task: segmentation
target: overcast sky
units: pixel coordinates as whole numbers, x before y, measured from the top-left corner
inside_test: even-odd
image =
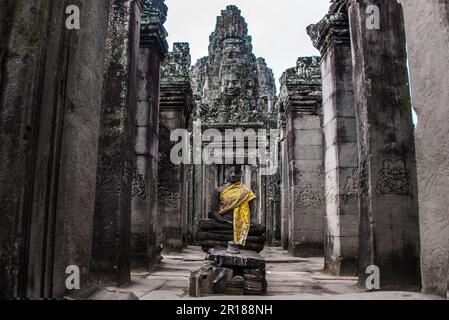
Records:
[[[249,33],[253,39],[254,54],[258,57],[265,57],[269,67],[273,69],[277,83],[282,74],[287,68],[294,67],[299,56],[318,55],[318,51],[313,47],[311,41],[306,32],[306,27],[321,20],[328,10],[330,0],[192,0],[165,0],[169,9],[168,18],[165,26],[169,34],[168,40],[171,49],[173,42],[190,42],[191,52],[193,65],[200,58],[208,55],[209,36],[215,28],[216,18],[227,5],[235,5],[239,7],[248,25]]]

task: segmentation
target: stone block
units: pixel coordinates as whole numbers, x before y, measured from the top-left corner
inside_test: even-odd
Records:
[[[306,115],[302,116],[298,116],[293,118],[292,122],[293,128],[301,130],[321,130],[321,118],[318,116],[309,115]]]
[[[322,146],[323,142],[322,135],[322,131],[321,129],[317,130],[315,129],[305,130],[301,128],[302,129],[295,129],[294,131],[295,139],[295,143],[294,147],[297,148],[303,146]]]
[[[315,145],[297,145],[296,147],[295,145],[294,155],[295,159],[304,160],[322,160],[323,158],[323,149],[321,145],[313,146]]]

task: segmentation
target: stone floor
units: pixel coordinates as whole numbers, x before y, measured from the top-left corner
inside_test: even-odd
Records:
[[[189,247],[181,254],[164,254],[164,259],[158,270],[152,273],[132,273],[132,285],[125,288],[108,288],[108,299],[121,296],[126,299],[157,300],[202,299],[220,300],[245,299],[251,300],[260,299],[277,299],[290,300],[319,299],[346,300],[346,299],[369,300],[384,299],[388,300],[425,299],[438,299],[438,297],[411,292],[377,292],[371,293],[361,292],[356,286],[356,277],[336,277],[322,273],[323,258],[297,258],[288,256],[286,252],[278,248],[267,248],[261,253],[265,258],[267,263],[266,267],[267,273],[268,288],[266,296],[212,296],[200,298],[189,298],[188,293],[189,272],[198,268],[202,265],[205,255],[199,247]]]

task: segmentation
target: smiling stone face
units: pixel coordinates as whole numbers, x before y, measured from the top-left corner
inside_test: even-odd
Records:
[[[226,96],[230,98],[234,98],[240,95],[242,87],[240,78],[234,73],[229,73],[224,75],[223,76],[221,86],[221,92]]]
[[[253,53],[252,38],[248,34],[247,24],[236,6],[228,6],[217,19],[216,28],[210,37],[209,50],[209,56],[199,60],[197,64],[190,70],[196,105],[197,103],[196,114],[206,124],[218,124],[261,123],[265,121],[266,115],[260,110],[266,110],[267,107],[260,106],[263,96],[273,103],[276,99],[275,81],[272,73],[262,58],[259,62]]]
[[[244,63],[244,54],[243,43],[241,39],[234,39],[230,38],[232,39],[227,39],[223,41],[223,56],[222,65],[226,66],[233,65],[239,65]]]

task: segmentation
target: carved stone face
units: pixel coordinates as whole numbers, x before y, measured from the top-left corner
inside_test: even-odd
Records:
[[[306,64],[302,61],[298,61],[297,65],[298,75],[298,76],[302,78],[309,78],[309,71]]]
[[[240,43],[233,42],[232,40],[227,41],[225,40],[223,47],[223,63],[226,64],[234,64],[239,62],[243,57],[243,51]]]
[[[227,74],[223,75],[221,86],[221,92],[225,95],[232,98],[237,97],[241,92],[242,86],[241,81],[238,76],[234,73],[229,73],[231,74]]]
[[[231,165],[225,168],[225,177],[227,181],[231,183],[235,183],[241,181],[242,177],[242,170],[241,166],[235,165]]]

